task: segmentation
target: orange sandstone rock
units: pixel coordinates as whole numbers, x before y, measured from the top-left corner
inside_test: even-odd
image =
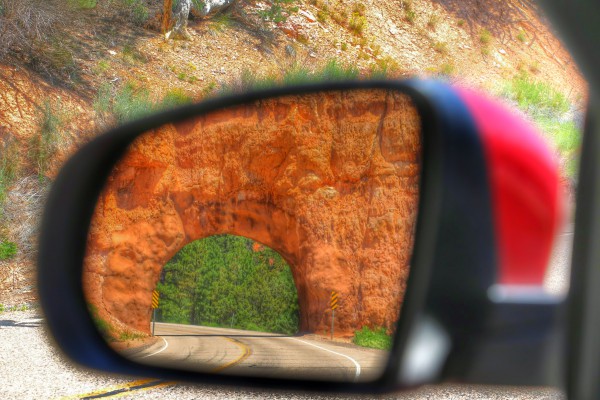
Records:
[[[339,307],[336,311],[336,334],[348,335],[365,325],[393,328],[402,303],[412,250],[417,209],[421,144],[419,116],[409,97],[397,93],[378,90],[361,90],[348,93],[332,92],[325,95],[289,96],[226,109],[174,125],[168,125],[139,137],[115,168],[99,200],[90,231],[84,274],[84,287],[88,301],[97,307],[101,316],[110,320],[115,326],[149,332],[151,315],[151,294],[159,279],[162,268],[173,255],[189,242],[216,234],[228,233],[251,238],[278,251],[290,265],[298,292],[302,331],[328,332],[330,320],[329,299],[332,289],[339,293]]]

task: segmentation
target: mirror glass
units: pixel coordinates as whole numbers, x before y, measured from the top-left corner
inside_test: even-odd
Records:
[[[420,118],[410,97],[394,90],[358,89],[276,97],[210,112],[182,122],[163,125],[138,137],[115,166],[99,198],[90,229],[83,278],[84,289],[91,316],[108,343],[123,356],[140,363],[214,373],[339,381],[369,381],[379,377],[386,363],[400,312],[410,266],[418,205],[422,139]]]

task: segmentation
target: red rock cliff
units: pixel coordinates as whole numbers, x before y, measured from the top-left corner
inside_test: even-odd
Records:
[[[409,98],[404,95],[377,90],[362,90],[349,93],[332,92],[324,96],[308,95],[279,98],[224,110],[176,125],[168,125],[139,137],[116,167],[99,201],[91,229],[84,273],[84,287],[89,301],[114,324],[149,332],[151,296],[164,264],[187,243],[212,235],[226,233],[248,237],[269,246],[280,253],[290,265],[298,292],[302,330],[323,333],[329,330],[329,297],[332,290],[339,292],[339,307],[336,311],[336,333],[349,334],[365,325],[393,327],[401,305],[411,256],[418,198],[418,183],[421,139],[419,117]]]

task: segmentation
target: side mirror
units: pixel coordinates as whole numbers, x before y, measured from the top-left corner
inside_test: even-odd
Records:
[[[113,372],[201,382],[338,391],[383,391],[449,379],[486,383],[543,384],[557,380],[561,346],[558,322],[562,300],[544,293],[542,283],[560,211],[558,170],[552,156],[526,123],[481,95],[434,81],[352,82],[277,89],[208,101],[151,117],[118,128],[91,141],[69,160],[58,176],[48,200],[40,237],[39,296],[53,336],[68,356],[83,365]],[[361,330],[393,335],[388,351],[367,351],[342,342]],[[209,237],[210,245],[193,244]],[[156,327],[156,306],[161,320]]]

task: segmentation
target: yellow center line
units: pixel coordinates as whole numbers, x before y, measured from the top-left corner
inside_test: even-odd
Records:
[[[137,392],[174,385],[177,382],[169,382],[153,379],[143,379],[125,383],[127,384],[117,385],[96,391],[87,393],[64,397],[60,400],[86,399],[103,398],[107,398],[109,397],[114,398],[129,394],[134,391]]]
[[[235,344],[242,349],[242,354],[238,358],[212,370],[211,372],[214,373],[222,371],[225,369],[232,367],[240,363],[250,356],[252,353],[251,349],[245,344],[233,338],[225,337],[225,339]]]
[[[136,393],[149,390],[175,385],[178,382],[169,382],[161,380],[151,379],[144,379],[130,382],[126,384],[118,385],[97,391],[72,396],[62,397],[61,400],[87,399],[102,398],[116,398],[130,394],[135,391]],[[242,350],[242,354],[237,358],[210,371],[213,373],[217,373],[234,366],[240,363],[250,356],[252,353],[251,349],[245,344],[232,338],[225,337],[225,339],[237,345]]]

